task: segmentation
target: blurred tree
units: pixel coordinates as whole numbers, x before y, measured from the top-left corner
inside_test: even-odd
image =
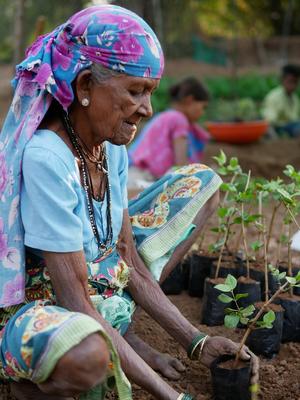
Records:
[[[26,0],[15,0],[15,6],[14,33],[14,51],[13,64],[15,65],[19,62],[20,62],[23,54],[24,40],[25,17],[25,6]]]
[[[237,36],[242,37],[251,37],[255,40],[259,38],[282,35],[284,28],[284,23],[287,13],[290,13],[289,35],[300,35],[300,0],[185,0],[160,0],[159,10],[154,2],[149,0],[116,0],[111,2],[124,6],[136,12],[148,21],[158,33],[156,25],[157,13],[162,21],[162,31],[167,54],[174,56],[192,54],[191,37],[196,34],[206,37],[222,37],[233,38]]]
[[[193,54],[192,39],[193,35],[198,35],[207,40],[214,38],[252,37],[260,46],[259,39],[265,37],[287,35],[300,35],[300,0],[152,0],[111,0],[112,3],[121,5],[133,10],[146,19],[156,32],[163,44],[167,56],[174,57],[190,56]],[[41,0],[26,0],[25,15],[25,26],[24,41],[26,45],[33,40],[37,29],[36,23],[39,16],[46,16],[45,29],[47,32],[64,21],[75,12],[87,5],[91,1],[83,0],[53,0],[49,1]],[[13,30],[13,25],[16,14],[14,10],[14,5],[17,0],[0,0],[1,11],[0,16],[0,61],[8,61],[12,59],[13,44],[15,40]]]
[[[43,34],[40,30],[41,26],[41,17],[45,18],[44,24],[44,31],[49,31],[65,21],[73,14],[86,6],[88,0],[53,0],[49,1],[41,0],[0,0],[1,13],[0,14],[0,61],[5,62],[12,61],[14,52],[14,58],[20,60],[21,57],[16,54],[24,54],[24,47],[31,43],[35,37],[36,33]],[[20,24],[21,19],[24,23],[24,30]],[[16,40],[19,36],[21,40]],[[24,6],[24,14],[22,11]]]

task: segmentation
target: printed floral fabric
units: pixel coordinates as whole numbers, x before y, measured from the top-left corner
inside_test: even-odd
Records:
[[[105,340],[111,355],[106,381],[89,392],[79,397],[88,400],[93,398],[104,399],[106,392],[116,387],[120,400],[132,400],[131,386],[121,368],[118,356],[110,340],[99,323],[86,315],[69,311],[60,307],[52,305],[50,301],[44,300],[37,300],[21,307],[0,332],[0,379],[17,381],[25,379],[38,383],[43,382],[48,379],[58,360],[68,351],[92,333],[100,333]]]
[[[134,201],[129,202],[129,212],[138,251],[147,266],[151,269],[151,265],[167,255],[170,256],[170,250],[172,250],[192,231],[191,226],[197,214],[207,201],[218,189],[222,182],[221,178],[211,169],[202,164],[191,164],[186,166],[177,168],[165,175],[142,192],[139,195]],[[154,273],[156,279],[161,273]]]
[[[99,63],[108,68],[130,75],[143,77],[160,78],[163,71],[164,60],[160,44],[150,27],[137,15],[118,6],[104,5],[87,8],[76,14],[52,32],[38,38],[27,51],[26,58],[17,68],[17,73],[14,82],[15,94],[0,136],[0,308],[22,303],[25,297],[25,252],[23,240],[24,235],[19,206],[23,150],[39,126],[54,97],[66,110],[73,100],[72,82],[80,71],[90,66],[93,62]]]
[[[162,178],[140,194],[137,198],[129,201],[129,212],[137,249],[152,273],[154,278],[158,280],[162,269],[172,254],[175,247],[190,234],[193,228],[193,220],[206,201],[215,193],[222,181],[215,172],[203,164],[193,164],[177,169]],[[130,273],[130,268],[118,253],[116,247],[112,247],[97,259],[87,264],[89,289],[92,302],[97,309],[108,322],[123,335],[129,326],[136,305],[126,289]],[[26,279],[25,302],[28,303],[40,300],[47,300],[55,305],[55,297],[49,274],[47,270],[43,259],[27,250],[26,257]],[[13,306],[0,309],[0,328],[5,325],[20,306]]]

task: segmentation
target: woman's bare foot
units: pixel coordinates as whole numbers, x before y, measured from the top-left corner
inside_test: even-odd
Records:
[[[73,400],[73,398],[69,397],[62,397],[55,395],[50,395],[46,394],[39,390],[39,389],[36,385],[29,381],[22,381],[20,382],[11,382],[10,385],[10,389],[13,396],[18,400]]]
[[[130,328],[124,337],[131,346],[148,365],[154,370],[161,373],[165,377],[172,380],[178,380],[180,377],[180,373],[184,371],[185,369],[184,365],[178,360],[174,358],[167,354],[163,354],[154,349],[137,336]]]

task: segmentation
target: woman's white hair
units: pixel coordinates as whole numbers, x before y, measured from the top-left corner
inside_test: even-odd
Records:
[[[100,84],[104,82],[112,77],[116,77],[122,75],[122,73],[121,72],[112,70],[105,67],[100,64],[93,63],[90,68],[91,74],[92,72],[92,77],[96,83]]]

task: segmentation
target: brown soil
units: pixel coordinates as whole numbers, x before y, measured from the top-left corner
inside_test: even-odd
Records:
[[[210,278],[212,279],[207,279],[208,282],[214,284],[214,285],[219,284],[223,284],[225,282],[225,278]]]
[[[244,277],[246,276],[242,276],[238,278],[238,282],[241,283],[249,284],[254,283],[258,284],[260,283],[250,278]]]
[[[170,384],[180,392],[190,392],[198,400],[212,400],[211,381],[209,370],[202,366],[197,362],[191,362],[187,357],[184,351],[178,347],[175,341],[144,313],[140,317],[136,328],[141,337],[156,348],[164,353],[168,353],[180,358],[186,367],[186,371],[182,375],[180,382],[170,382]],[[300,400],[300,343],[289,343],[282,345],[279,355],[272,360],[261,359],[260,375],[261,379],[261,394],[259,399],[264,400]],[[244,331],[239,329],[231,330],[221,326],[215,327],[208,327],[200,324],[199,322],[201,311],[201,299],[191,297],[184,293],[176,296],[168,296],[171,300],[194,325],[201,330],[206,332],[211,335],[221,335],[236,341],[240,340]],[[153,400],[153,397],[136,387],[133,395],[135,400]]]
[[[232,369],[236,369],[249,368],[250,364],[249,362],[247,363],[240,360],[239,359],[236,363],[235,359],[232,359],[228,360],[219,364],[218,365],[219,368],[231,370]]]
[[[230,269],[235,268],[235,265],[233,261],[231,256],[226,256],[226,258],[222,259],[220,266],[220,267]],[[218,260],[214,260],[216,261],[213,261],[213,266],[216,267],[218,263]]]
[[[266,307],[265,311],[267,311],[271,310],[275,312],[279,312],[283,311],[283,309],[280,305],[276,304],[272,303],[274,304],[270,304]],[[264,303],[262,302],[256,302],[255,305],[256,309],[261,309],[263,307]]]
[[[300,296],[296,295],[292,295],[288,292],[284,293],[283,293],[278,296],[278,299],[281,299],[295,301],[299,301],[300,303]]]

